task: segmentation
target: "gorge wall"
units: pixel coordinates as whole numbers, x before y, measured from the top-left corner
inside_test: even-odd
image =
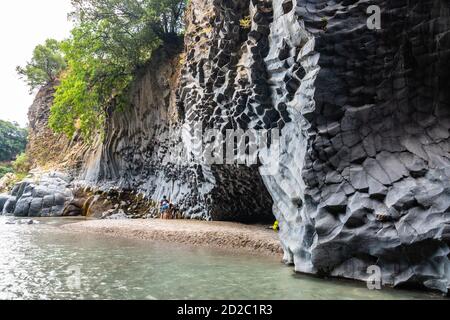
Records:
[[[285,261],[301,272],[367,280],[369,266],[380,267],[383,284],[396,286],[412,284],[447,292],[450,286],[450,71],[450,4],[445,0],[410,1],[406,0],[334,0],[192,0],[186,15],[187,24],[184,45],[162,48],[138,77],[132,91],[130,106],[124,110],[109,109],[105,140],[97,140],[94,147],[82,152],[84,159],[77,167],[77,184],[139,192],[156,202],[165,194],[189,218],[251,222],[271,221],[274,214],[280,222],[280,236],[285,252]],[[213,144],[215,138],[206,136],[209,130],[216,130],[216,137],[238,129],[260,131],[281,130],[281,146],[271,142],[257,152],[258,163],[250,166],[234,164],[212,164],[206,161],[211,150],[202,148],[197,135]],[[369,30],[367,7],[377,5],[381,10],[381,30]],[[245,136],[234,144],[236,148],[252,140]]]
[[[397,285],[413,283],[447,292],[449,285],[449,204],[450,146],[449,142],[450,114],[449,76],[448,69],[450,60],[449,3],[442,1],[298,1],[291,12],[285,15],[280,0],[278,12],[275,6],[276,23],[271,27],[284,33],[282,42],[272,35],[270,47],[276,52],[285,46],[292,50],[292,58],[296,57],[293,49],[299,44],[285,25],[290,21],[300,19],[301,28],[307,31],[313,42],[302,49],[296,59],[304,59],[306,49],[308,57],[299,90],[300,100],[289,104],[291,113],[300,115],[293,128],[283,131],[293,151],[287,150],[280,173],[267,179],[266,183],[277,205],[286,262],[294,263],[297,271],[326,274],[364,280],[368,278],[368,266],[380,266],[383,284]],[[372,4],[378,5],[382,9],[381,30],[368,30],[366,8]],[[273,60],[270,55],[266,60],[269,70]]]

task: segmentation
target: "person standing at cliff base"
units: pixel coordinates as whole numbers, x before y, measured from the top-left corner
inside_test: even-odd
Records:
[[[170,205],[169,201],[168,201],[166,196],[164,196],[160,203],[160,213],[163,214],[168,210],[170,209]]]

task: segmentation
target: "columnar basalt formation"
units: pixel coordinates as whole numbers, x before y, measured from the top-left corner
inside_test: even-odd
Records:
[[[256,168],[234,165],[212,165],[195,158],[189,159],[197,144],[202,143],[191,136],[192,128],[200,128],[205,122],[209,100],[204,100],[199,97],[214,95],[214,91],[207,92],[200,80],[202,76],[189,73],[191,60],[184,68],[181,64],[185,58],[180,53],[180,48],[175,46],[165,46],[155,54],[150,64],[142,71],[132,90],[130,106],[120,111],[111,108],[107,122],[106,137],[89,159],[78,183],[99,186],[103,189],[116,188],[136,191],[145,195],[157,203],[165,196],[182,212],[185,218],[198,219],[249,222],[261,222],[273,220],[271,199]],[[186,105],[193,106],[189,109],[185,109]],[[200,139],[205,131],[200,131]],[[178,87],[179,82],[184,83]]]
[[[64,215],[69,216],[74,212],[65,212],[66,205],[73,197],[73,193],[69,186],[71,178],[64,174],[57,172],[51,172],[43,174],[38,174],[24,180],[20,183],[16,184],[9,195],[0,195],[0,214],[8,216],[25,217],[60,217]]]
[[[122,111],[110,106],[105,138],[97,141],[95,150],[86,157],[78,180],[80,184],[142,193],[156,202],[165,194],[187,218],[257,222],[278,218],[281,227],[280,236],[285,252],[285,263],[295,264],[296,271],[366,280],[371,266],[380,267],[382,284],[398,286],[412,284],[447,292],[450,285],[450,89],[450,4],[445,0],[410,1],[406,0],[315,0],[191,0],[187,12],[184,50],[179,46],[164,46],[140,73],[133,88],[129,106]],[[258,165],[213,164],[203,161],[209,151],[201,147],[209,128],[225,136],[228,130],[280,130],[282,141],[279,153],[273,143],[260,150]],[[369,29],[367,8],[373,4],[381,9],[381,29]],[[245,136],[236,145],[245,143]]]
[[[449,5],[443,1],[426,1],[419,3],[404,1],[314,1],[249,1],[248,11],[245,2],[214,1],[215,20],[202,49],[202,37],[187,33],[186,67],[181,80],[180,108],[188,121],[202,121],[202,125],[220,129],[281,129],[284,144],[279,158],[268,158],[261,154],[262,162],[273,166],[273,162],[278,162],[278,173],[261,175],[275,203],[274,211],[281,223],[281,237],[285,250],[285,262],[294,263],[297,271],[332,275],[364,280],[368,278],[368,267],[375,265],[381,268],[382,283],[389,285],[412,283],[447,292],[449,284],[448,237],[449,213],[449,101],[448,85],[449,43]],[[382,30],[369,30],[367,22],[369,5],[377,5],[381,10]],[[251,20],[250,30],[245,30],[237,23],[248,14]]]
[[[265,181],[275,200],[277,215],[281,222],[281,235],[285,250],[285,261],[295,264],[297,271],[330,275],[364,280],[369,277],[368,268],[373,265],[381,268],[382,282],[390,286],[411,283],[447,292],[450,281],[449,251],[450,205],[450,94],[448,88],[450,56],[450,9],[447,1],[370,1],[299,1],[293,6],[287,1],[273,1],[276,14],[271,30],[272,40],[270,46],[275,52],[284,46],[292,54],[286,58],[303,60],[305,75],[298,90],[299,99],[288,105],[295,125],[282,131],[288,140],[281,172]],[[368,30],[366,9],[371,3],[381,7],[381,30]],[[295,42],[298,32],[292,33],[292,15],[298,20],[310,41],[304,46]],[[281,94],[288,94],[281,84],[275,84],[274,89],[281,88]],[[288,14],[280,9],[285,6],[292,9]],[[267,59],[268,69],[274,63],[274,59]],[[283,78],[282,71],[275,78]],[[294,52],[296,46],[301,54]]]

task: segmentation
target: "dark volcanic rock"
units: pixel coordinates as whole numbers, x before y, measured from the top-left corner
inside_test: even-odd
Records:
[[[263,57],[268,49],[267,35],[261,35],[258,44],[247,45],[239,21],[249,14],[249,1],[231,1],[197,1],[189,8],[188,19],[192,21],[186,32],[186,58],[180,57],[181,46],[175,47],[166,46],[154,54],[152,61],[140,74],[134,86],[130,107],[122,112],[111,109],[106,132],[106,142],[98,146],[98,151],[88,160],[80,179],[81,184],[95,185],[105,189],[116,186],[124,190],[135,190],[142,193],[157,203],[165,196],[182,212],[185,218],[251,222],[273,222],[274,218],[272,211],[273,202],[265,186],[257,167],[222,162],[218,163],[206,161],[210,156],[206,145],[202,145],[202,140],[207,138],[208,129],[214,129],[225,134],[226,129],[247,129],[257,117],[250,103],[250,97],[267,102],[267,110],[263,108],[260,120],[265,119],[265,127],[277,126],[280,116],[268,99],[267,85],[264,79],[264,64]],[[260,85],[250,86],[248,75],[242,73],[241,66],[242,60],[248,70],[257,76],[256,80]],[[264,27],[268,27],[271,12],[261,15]],[[238,83],[248,83],[245,88],[239,88]],[[248,51],[252,48],[256,51],[252,56]],[[229,56],[239,51],[241,56]],[[186,62],[179,67],[180,59]],[[209,32],[198,32],[201,28]],[[211,16],[212,12],[215,16],[215,22]]]
[[[404,0],[370,2],[382,8],[382,30],[369,30],[366,25],[368,4],[351,1],[296,1],[296,13],[284,14],[282,0],[274,1],[275,23],[271,25],[270,46],[273,52],[266,60],[269,71],[274,65],[276,79],[286,79],[279,67],[277,51],[288,46],[301,52],[296,58],[305,64],[306,74],[289,111],[291,119],[298,119],[296,128],[284,128],[283,135],[295,145],[282,158],[283,167],[279,174],[265,180],[275,201],[287,262],[295,263],[297,271],[326,274],[364,280],[368,278],[368,267],[375,265],[381,268],[382,282],[388,286],[409,283],[447,292],[450,285],[449,243],[445,231],[450,222],[449,208],[450,194],[450,93],[448,89],[450,58],[450,4],[445,0],[412,2]],[[302,198],[303,206],[299,207],[292,203]],[[282,99],[288,91],[282,90],[278,99]],[[295,21],[299,22],[296,32],[292,32]],[[318,21],[326,23],[326,27],[319,25]],[[273,84],[278,88],[284,84]]]
[[[6,203],[9,199],[10,198],[9,195],[4,194],[0,194],[0,213],[2,212],[4,207]]]
[[[153,61],[141,71],[132,91],[131,104],[121,112],[110,106],[105,138],[81,165],[80,183],[108,189],[112,187],[141,193],[157,203],[165,194],[187,218],[225,220],[250,222],[272,220],[272,211],[280,222],[280,236],[285,252],[285,262],[295,264],[296,271],[366,280],[370,266],[380,267],[382,284],[398,286],[411,284],[447,292],[450,286],[449,240],[450,228],[450,7],[448,0],[375,0],[371,1],[251,0],[191,0],[188,10],[184,54],[180,46],[163,48],[154,54]],[[256,151],[257,164],[250,166],[204,162],[205,158],[211,157],[211,150],[202,148],[202,140],[218,141],[206,134],[208,128],[225,135],[228,130],[268,130],[281,129],[282,142],[279,151],[276,142]],[[42,198],[43,214],[50,214],[64,203],[61,197],[19,184],[14,192],[19,198],[18,212],[35,212],[42,202],[28,199]],[[367,24],[369,4],[381,8],[381,30],[370,30]],[[247,136],[231,144],[228,151],[235,151],[251,138]],[[11,197],[4,205],[8,213],[15,208],[15,198]],[[251,20],[249,29],[240,21]]]
[[[2,208],[3,215],[13,215],[19,217],[57,217],[62,216],[65,205],[73,198],[72,192],[69,188],[70,179],[64,174],[55,172],[38,174],[17,184],[13,189],[10,196],[4,197],[0,195],[0,202],[7,198]]]

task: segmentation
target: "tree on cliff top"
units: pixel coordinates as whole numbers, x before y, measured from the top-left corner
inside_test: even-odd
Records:
[[[18,66],[16,69],[18,73],[27,83],[32,90],[40,87],[50,82],[54,82],[66,67],[66,63],[63,55],[60,49],[60,44],[57,40],[49,39],[43,44],[38,46],[34,49],[31,61],[27,63],[25,67]]]
[[[71,16],[80,21],[98,22],[106,20],[117,25],[122,30],[129,30],[132,25],[140,24],[142,28],[148,28],[163,41],[168,35],[181,33],[183,29],[183,15],[188,0],[72,0],[72,4],[75,9]]]
[[[114,105],[119,108],[125,106],[127,94],[134,77],[136,70],[146,64],[152,56],[152,52],[163,43],[171,40],[174,35],[182,32],[182,18],[185,6],[187,0],[71,0],[75,11],[70,15],[75,19],[76,25],[70,38],[62,43],[61,48],[67,60],[68,67],[61,77],[61,83],[57,88],[49,122],[52,129],[57,132],[62,132],[71,137],[78,129],[87,141],[92,137],[94,132],[101,131],[104,126],[106,110],[109,106]]]

